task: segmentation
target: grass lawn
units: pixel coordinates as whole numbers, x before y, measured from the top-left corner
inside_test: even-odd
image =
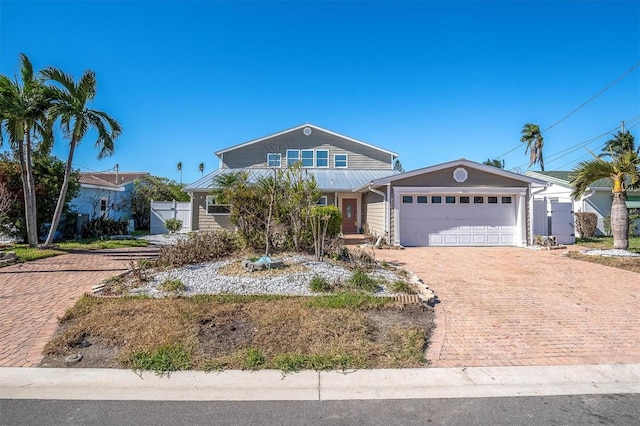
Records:
[[[640,273],[640,257],[607,257],[603,256],[587,255],[577,252],[571,252],[567,255],[572,258],[627,270],[638,273]],[[586,249],[611,249],[613,246],[613,237],[592,237],[594,238],[576,239],[576,244],[583,246]],[[640,237],[635,237],[629,238],[629,246],[628,250],[636,253],[640,253]]]
[[[86,239],[57,243],[54,247],[50,248],[29,247],[27,244],[16,244],[8,248],[0,250],[0,252],[14,251],[18,262],[27,262],[40,259],[61,255],[73,250],[87,250],[110,249],[132,247],[143,247],[148,245],[147,240],[101,240],[97,239]]]
[[[284,371],[365,368],[423,367],[427,365],[424,356],[433,321],[433,311],[421,305],[402,305],[389,298],[381,298],[361,293],[339,293],[332,295],[313,297],[257,296],[222,295],[159,299],[139,298],[120,298],[108,299],[85,296],[60,319],[60,332],[46,345],[43,366],[64,366],[65,355],[82,352],[84,357],[77,367],[113,367],[151,370],[161,373],[178,370],[277,369]]]
[[[590,238],[576,238],[576,244],[578,245],[585,246],[585,248],[602,249],[609,249],[613,248],[613,237],[594,237]],[[628,250],[632,252],[640,253],[640,236],[629,237],[629,246]]]

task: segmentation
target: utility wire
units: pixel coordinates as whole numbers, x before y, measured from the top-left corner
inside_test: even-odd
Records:
[[[595,95],[575,109],[570,112],[547,128],[541,131],[541,135],[546,132],[560,123],[578,111],[591,102],[603,93],[609,89],[625,77],[631,72],[640,66],[640,61],[626,71],[620,76],[607,86]],[[523,145],[518,145],[501,155],[495,158],[499,159],[505,156],[521,147]]]

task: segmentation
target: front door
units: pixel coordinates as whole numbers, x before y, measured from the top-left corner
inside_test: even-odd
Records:
[[[342,230],[343,234],[352,234],[357,233],[357,199],[353,198],[342,198]]]

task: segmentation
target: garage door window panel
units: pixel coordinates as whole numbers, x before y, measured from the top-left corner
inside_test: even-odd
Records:
[[[442,201],[442,197],[440,196],[432,196],[431,198],[431,202],[434,204],[440,204]]]
[[[454,196],[446,196],[445,198],[445,202],[448,204],[455,204],[456,202],[456,197]]]
[[[428,199],[428,197],[426,196],[417,196],[417,203],[420,204],[426,204]]]
[[[413,196],[402,196],[402,203],[405,204],[409,204],[413,203]]]

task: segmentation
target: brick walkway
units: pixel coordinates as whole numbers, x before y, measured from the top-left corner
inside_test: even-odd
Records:
[[[57,319],[86,292],[90,291],[92,286],[109,277],[126,271],[131,260],[154,256],[157,251],[155,247],[109,250],[68,254],[12,266],[0,269],[0,366],[36,366],[41,362],[44,345],[52,338],[57,326]]]
[[[442,303],[436,304],[436,329],[427,356],[435,367],[587,364],[618,363],[640,363],[640,274],[562,257],[563,251],[535,251],[519,248],[408,248],[404,250],[375,250],[377,261],[386,260],[416,273],[436,294]]]

